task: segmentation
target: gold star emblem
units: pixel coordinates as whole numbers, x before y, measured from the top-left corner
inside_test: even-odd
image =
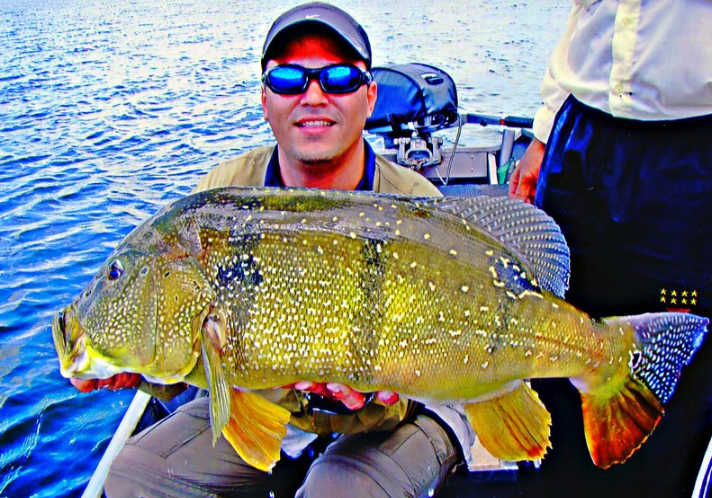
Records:
[[[677,303],[677,299],[676,298],[672,298],[670,301],[671,304],[675,304]]]
[[[682,295],[681,293],[682,297],[687,297],[688,295],[688,291],[684,290],[683,289]]]
[[[664,289],[661,289],[661,295],[666,295],[667,292],[666,289],[662,288]]]
[[[671,296],[677,296],[677,291],[673,290],[672,289]]]
[[[690,304],[692,305],[696,305],[697,300],[693,298],[692,300],[691,298]]]

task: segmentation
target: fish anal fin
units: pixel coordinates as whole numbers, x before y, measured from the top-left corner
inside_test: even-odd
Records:
[[[464,405],[465,412],[470,423],[484,448],[497,458],[512,461],[541,459],[551,445],[549,440],[551,417],[536,393],[525,382],[519,382],[514,388],[501,396],[484,401]]]
[[[589,393],[581,392],[586,441],[593,461],[598,467],[607,468],[616,463],[623,463],[635,452],[654,430],[664,413],[664,409],[653,393],[642,383],[631,377],[626,378],[619,389],[612,389],[608,386]]]
[[[229,422],[223,429],[223,434],[243,460],[250,465],[258,469],[266,472],[271,470],[279,459],[281,443],[287,432],[286,424],[289,422],[291,415],[289,411],[252,392],[242,391],[233,388],[230,396],[231,408],[231,414]]]

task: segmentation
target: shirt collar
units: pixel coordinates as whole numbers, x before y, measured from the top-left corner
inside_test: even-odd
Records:
[[[374,187],[374,180],[376,164],[375,160],[376,158],[375,153],[369,143],[364,138],[365,160],[365,164],[364,173],[360,181],[355,190],[364,191],[372,191]],[[268,187],[284,187],[280,171],[280,167],[278,155],[278,146],[275,146],[267,167],[265,175],[265,181],[264,185]]]

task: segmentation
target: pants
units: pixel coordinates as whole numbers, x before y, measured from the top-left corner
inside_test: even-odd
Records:
[[[567,300],[596,317],[680,309],[708,317],[712,316],[712,118],[706,117],[681,121],[647,123],[616,119],[570,98],[559,111],[544,157],[535,202],[558,222],[571,250],[571,279]],[[565,489],[575,489],[580,496],[603,496],[611,493],[651,497],[689,496],[707,444],[712,434],[712,338],[708,337],[683,373],[658,428],[628,462],[605,471],[593,467],[585,445],[579,396],[567,381],[536,381],[532,382],[552,414],[552,452],[544,459],[540,474],[533,477],[552,496],[566,494]]]
[[[148,498],[199,498],[260,496],[260,498],[293,496],[314,498],[351,497],[407,497],[424,496],[440,487],[458,459],[457,452],[446,431],[428,415],[417,415],[412,422],[400,424],[393,432],[376,432],[342,436],[337,439],[321,438],[313,445],[326,449],[321,455],[307,454],[295,460],[283,455],[271,473],[264,473],[245,464],[225,439],[220,438],[213,449],[208,411],[209,399],[200,398],[183,406],[169,417],[130,439],[112,465],[105,487],[107,498],[143,497]]]

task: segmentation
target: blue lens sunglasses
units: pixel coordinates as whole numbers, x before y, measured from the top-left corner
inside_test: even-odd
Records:
[[[344,94],[351,93],[359,89],[364,84],[370,84],[373,80],[371,73],[353,65],[347,64],[336,64],[320,68],[313,69],[291,64],[286,64],[273,67],[265,72],[262,76],[262,82],[276,94],[287,95],[297,95],[305,92],[311,80],[317,80],[323,92],[331,94]]]

